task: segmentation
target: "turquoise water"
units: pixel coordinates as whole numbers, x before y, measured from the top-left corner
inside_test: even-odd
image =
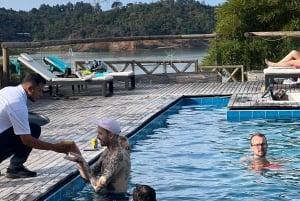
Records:
[[[131,155],[132,169],[128,192],[132,192],[135,183],[152,185],[156,189],[158,200],[167,201],[232,200],[300,200],[300,188],[299,181],[300,143],[299,139],[300,131],[299,121],[269,120],[257,120],[237,122],[230,122],[226,120],[226,105],[230,98],[201,98],[197,99],[184,99],[155,119],[135,135],[130,138],[132,149]],[[240,157],[251,154],[249,147],[249,137],[256,132],[260,132],[266,134],[269,144],[268,159],[273,162],[279,162],[283,167],[278,170],[263,170],[259,172],[250,169],[247,164],[239,162]],[[81,179],[77,179],[77,183],[69,190],[65,190],[68,195],[59,194],[63,200],[104,200],[97,195],[90,186],[84,184],[79,188]]]

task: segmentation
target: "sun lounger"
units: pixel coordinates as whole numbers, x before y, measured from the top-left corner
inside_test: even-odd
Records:
[[[107,75],[113,76],[114,80],[117,80],[125,82],[125,87],[127,90],[134,89],[135,87],[135,75],[133,71],[126,71],[124,72],[107,72],[106,76]],[[75,63],[75,67],[76,71],[79,70],[90,70],[86,68],[84,64],[87,62],[81,61],[76,61]],[[101,61],[102,64],[100,65],[110,66],[107,64],[103,61]]]
[[[125,83],[125,87],[127,90],[134,89],[135,87],[135,75],[133,71],[128,71],[130,72],[114,72],[106,74],[106,75],[113,76],[114,80],[118,80],[126,82]]]
[[[265,69],[264,68],[265,84],[265,88],[269,88],[267,87],[273,82],[275,78],[299,78],[300,76],[300,69],[298,69],[294,67],[269,67]]]
[[[47,57],[43,57],[43,59],[44,63],[50,66],[50,71],[52,72],[57,71],[64,74],[62,75],[65,77],[66,77],[71,74],[71,65],[67,63],[66,63],[58,58],[54,56],[45,56]]]
[[[47,83],[49,86],[56,85],[56,86],[61,85],[71,85],[74,93],[74,86],[76,85],[81,86],[79,85],[98,84],[101,86],[103,96],[108,96],[113,94],[113,77],[111,76],[105,76],[93,78],[87,79],[89,80],[77,78],[61,78],[52,73],[46,68],[36,61],[29,55],[25,53],[22,53],[18,58],[19,61],[33,71],[39,74],[46,79]],[[50,87],[50,91],[52,94],[52,87]]]

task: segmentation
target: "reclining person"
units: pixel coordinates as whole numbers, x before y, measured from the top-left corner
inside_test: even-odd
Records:
[[[284,58],[277,62],[272,62],[267,59],[265,59],[265,61],[266,65],[274,67],[284,67],[291,66],[300,67],[300,52],[295,50],[293,50],[288,54],[284,57]]]

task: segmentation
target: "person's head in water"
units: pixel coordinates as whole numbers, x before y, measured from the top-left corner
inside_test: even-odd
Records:
[[[147,185],[145,185],[137,184],[134,190],[133,191],[133,200],[131,201],[156,201],[156,191],[151,187]]]
[[[260,159],[265,158],[265,157],[267,153],[268,143],[267,145],[267,140],[264,134],[258,133],[256,133],[252,135],[250,139],[250,148],[253,152],[254,156],[253,155],[254,159]]]

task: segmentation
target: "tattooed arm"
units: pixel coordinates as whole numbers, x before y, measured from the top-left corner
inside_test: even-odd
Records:
[[[77,166],[79,171],[82,178],[88,181],[90,180],[91,175],[93,175],[93,173],[90,168],[88,164],[84,158],[80,155],[75,153],[70,152],[68,157],[67,155],[65,158],[66,159],[77,163]]]
[[[91,169],[92,169],[92,172],[96,175],[100,175],[101,173],[101,169],[103,162],[103,160],[107,157],[108,151],[108,149],[105,149],[101,154],[99,158],[96,162]]]
[[[86,180],[90,182],[96,192],[106,192],[107,190],[106,188],[107,186],[118,172],[122,169],[122,162],[124,159],[122,154],[120,150],[116,150],[116,151],[111,154],[112,155],[107,154],[103,155],[103,156],[101,160],[99,159],[95,165],[92,170],[82,156],[74,153],[69,153],[73,156],[69,156],[65,157],[67,159],[72,161],[77,162],[78,168],[79,171],[81,176]],[[105,169],[104,170],[99,178],[96,177],[93,170],[99,171],[101,168]],[[103,164],[103,160],[106,160],[105,164]],[[101,166],[105,166],[105,167],[101,167]]]
[[[107,161],[102,165],[103,170],[102,175],[97,179],[93,179],[96,177],[91,178],[90,181],[92,185],[96,192],[104,192],[108,190],[110,191],[114,191],[117,190],[112,182],[112,180],[114,180],[116,176],[123,167],[123,162],[124,158],[122,153],[121,150],[115,150],[111,155],[107,155],[105,159],[103,159]],[[113,189],[107,189],[108,186]]]

